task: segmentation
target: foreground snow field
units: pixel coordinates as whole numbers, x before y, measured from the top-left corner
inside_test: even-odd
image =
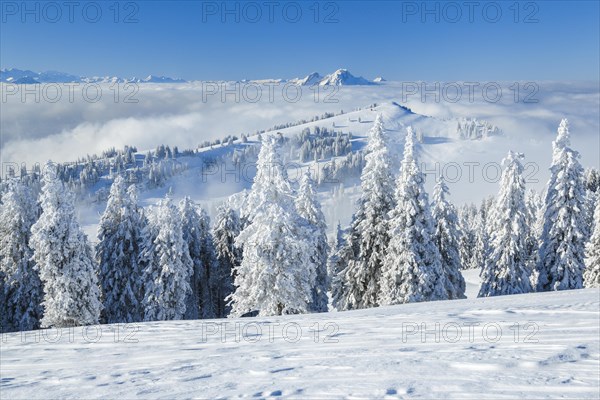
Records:
[[[414,304],[347,312],[264,318],[159,322],[121,326],[111,325],[50,331],[36,338],[33,332],[3,335],[1,343],[0,370],[0,395],[1,399],[100,398],[215,398],[256,397],[325,398],[599,398],[600,291],[596,289],[581,290]]]

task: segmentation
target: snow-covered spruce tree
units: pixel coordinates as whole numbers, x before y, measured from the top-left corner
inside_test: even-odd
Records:
[[[585,262],[586,268],[584,272],[584,286],[587,288],[600,287],[600,193],[596,193],[596,205],[594,213],[594,223],[592,236],[586,246],[586,255]]]
[[[9,327],[8,312],[8,307],[6,301],[6,288],[5,290],[6,284],[6,277],[0,269],[0,333],[11,331]]]
[[[465,205],[460,208],[458,215],[459,227],[459,253],[461,261],[461,265],[462,269],[468,269],[475,268],[473,261],[473,254],[475,247],[476,236],[474,228],[475,224],[475,219],[477,215],[477,209],[473,204]]]
[[[143,303],[145,321],[166,320],[178,320],[184,317],[186,310],[186,301],[191,291],[190,284],[193,269],[187,244],[184,240],[181,224],[181,218],[177,209],[172,203],[171,199],[167,197],[159,202],[150,221],[152,226],[150,237],[154,238],[145,242],[148,247],[144,249],[148,263],[143,273],[144,293]]]
[[[600,173],[595,168],[587,168],[584,173],[584,183],[586,191],[585,190],[586,218],[586,224],[587,232],[586,243],[590,238],[592,234],[594,226],[594,211],[596,198],[600,190]]]
[[[215,311],[217,317],[225,317],[230,313],[231,309],[224,300],[234,292],[234,277],[233,272],[235,267],[241,264],[242,256],[242,252],[241,248],[235,246],[235,240],[241,231],[241,222],[237,212],[227,202],[218,207],[213,230],[213,237],[217,262],[217,270],[215,274],[215,284],[214,288],[215,298]]]
[[[460,238],[458,219],[455,208],[445,197],[449,194],[449,190],[442,176],[434,188],[433,196],[432,213],[435,229],[434,239],[440,253],[445,286],[447,291],[448,299],[458,299],[465,298],[465,282],[461,272],[461,262],[459,252],[459,236]]]
[[[585,177],[586,187],[587,191],[596,194],[600,191],[600,170],[593,168],[587,168],[585,171]]]
[[[201,237],[199,217],[195,205],[187,195],[179,204],[179,212],[181,219],[181,224],[183,239],[186,243],[190,258],[192,262],[192,272],[190,278],[190,289],[186,301],[186,307],[184,319],[199,319],[200,313],[200,286],[203,280],[206,281],[205,271],[205,267],[202,262],[200,251],[202,238]]]
[[[312,297],[316,274],[316,267],[311,258],[313,247],[311,238],[312,230],[297,213],[293,199],[293,192],[280,157],[276,152],[274,139],[266,138],[259,154],[256,175],[250,196],[253,200],[253,212],[248,226],[244,228],[236,240],[237,247],[243,244],[243,259],[240,265],[235,267],[235,291],[228,299],[232,308],[230,316],[238,316],[257,312],[260,316],[300,313],[308,312]]]
[[[96,248],[96,258],[99,264],[100,282],[103,290],[104,320],[108,323],[123,323],[138,322],[143,320],[143,309],[141,303],[143,294],[141,282],[143,267],[139,262],[140,247],[142,240],[144,219],[137,204],[137,196],[135,192],[135,186],[128,187],[123,177],[117,176],[112,184],[109,197],[105,211],[101,218],[98,230],[98,244]]]
[[[492,220],[488,214],[492,212],[492,207],[489,205],[491,198],[487,199],[484,199],[474,219],[473,225],[473,229],[475,240],[472,257],[472,268],[478,269],[482,270],[489,254],[489,245],[488,222]]]
[[[201,253],[203,262],[206,267],[206,272],[207,280],[205,285],[201,285],[202,292],[200,297],[201,305],[201,318],[214,318],[216,314],[216,289],[218,285],[218,280],[217,272],[219,269],[214,246],[214,239],[212,235],[210,219],[209,215],[203,208],[199,208],[198,213],[200,217],[200,226],[202,234]]]
[[[378,306],[378,298],[380,291],[381,271],[389,240],[387,219],[389,212],[394,208],[393,177],[386,135],[381,115],[378,115],[374,124],[369,133],[367,149],[366,163],[361,176],[361,196],[358,202],[358,209],[354,215],[343,244],[336,256],[337,265],[333,269],[338,272],[332,279],[332,289],[333,305],[339,310],[359,309]]]
[[[538,277],[537,270],[537,266],[539,262],[539,244],[538,240],[540,236],[542,227],[543,212],[541,196],[534,190],[530,189],[526,194],[525,200],[527,209],[527,225],[528,227],[526,240],[527,266],[531,274],[530,279],[533,289],[535,291]]]
[[[478,297],[527,293],[532,291],[530,279],[531,271],[528,264],[529,258],[527,240],[529,236],[528,211],[525,199],[525,183],[523,175],[522,155],[509,151],[508,155],[503,161],[505,168],[502,175],[500,191],[494,209],[493,220],[489,221],[491,225],[491,248],[489,256],[480,275],[483,279]]]
[[[41,197],[42,214],[36,223],[32,226],[30,244],[33,250],[33,259],[39,271],[44,288],[44,313],[41,322],[41,327],[68,327],[98,323],[102,307],[97,275],[97,271],[92,250],[85,235],[81,230],[75,215],[74,195],[66,189],[63,183],[55,177],[53,164],[47,163],[43,181],[43,187]]]
[[[339,262],[340,256],[344,255],[341,250],[346,247],[344,237],[346,236],[346,232],[342,228],[339,220],[336,229],[335,235],[332,239],[330,247],[330,251],[328,261],[328,274],[330,281],[330,295],[331,299],[339,298],[342,296],[343,282],[341,281],[343,278],[343,274],[341,273],[346,266]],[[351,247],[346,249],[352,251]],[[350,255],[347,256],[349,259]]]
[[[409,126],[407,133],[403,159],[396,189],[396,206],[390,214],[390,240],[383,265],[381,288],[379,303],[384,305],[448,299],[440,254],[435,242],[435,230],[429,204],[428,196],[424,189],[425,175],[420,171],[415,158],[414,131]]]
[[[42,315],[42,302],[43,290],[41,281],[32,258],[32,251],[29,245],[31,227],[35,222],[39,214],[38,207],[30,189],[16,179],[12,179],[8,184],[8,191],[4,193],[0,207],[0,275],[3,281],[0,296],[3,316],[1,329],[5,332],[14,331],[24,331],[37,329]]]
[[[583,169],[579,162],[579,153],[570,148],[570,137],[567,120],[563,119],[560,124],[557,137],[553,144],[553,158],[550,170],[551,174],[544,204],[544,211],[543,226],[540,241],[540,246],[538,270],[539,274],[537,288],[540,291],[574,289],[582,288],[583,282],[585,240],[588,236],[586,221],[585,191],[583,179]]]
[[[302,178],[296,201],[296,207],[300,216],[305,219],[308,225],[312,228],[313,250],[312,260],[316,267],[316,279],[313,291],[313,298],[310,305],[310,310],[316,312],[326,312],[328,309],[328,293],[330,285],[327,267],[329,251],[329,245],[327,241],[325,218],[320,205],[316,198],[314,187],[310,172],[306,172]]]

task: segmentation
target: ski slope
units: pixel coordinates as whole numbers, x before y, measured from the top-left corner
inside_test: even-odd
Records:
[[[106,398],[233,398],[244,397],[267,398],[458,398],[462,399],[543,398],[599,398],[600,291],[596,289],[581,290],[414,304],[346,312],[266,318],[162,322],[143,323],[137,327],[108,325],[49,332],[37,342],[33,333],[4,335],[1,342],[0,369],[0,395],[1,399]]]

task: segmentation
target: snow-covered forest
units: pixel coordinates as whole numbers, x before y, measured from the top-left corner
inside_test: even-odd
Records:
[[[109,399],[338,399],[397,400],[600,399],[600,1],[198,1],[0,1],[0,400]]]
[[[257,143],[249,144],[247,137],[226,139],[241,145],[232,152],[221,154],[220,161],[254,164],[256,172],[250,189],[236,194],[220,204],[212,222],[207,211],[188,196],[176,202],[170,192],[153,206],[142,207],[138,191],[162,185],[166,178],[188,168],[177,159],[196,152],[163,146],[141,155],[134,147],[109,151],[72,164],[48,164],[33,171],[16,172],[2,182],[0,213],[0,320],[3,332],[109,323],[295,314],[370,308],[396,304],[465,298],[464,269],[479,269],[481,278],[480,297],[600,287],[600,175],[597,169],[582,167],[578,152],[572,148],[567,119],[560,122],[550,158],[550,178],[542,194],[527,188],[524,176],[525,156],[514,149],[504,157],[497,195],[483,200],[479,206],[467,204],[457,207],[452,203],[451,186],[441,175],[429,196],[419,158],[420,136],[410,125],[404,131],[400,163],[394,161],[383,116],[378,115],[369,131],[366,148],[353,153],[350,134],[331,128],[306,129],[292,139],[273,132],[260,133]],[[328,227],[316,193],[322,174],[317,161],[336,156],[339,161],[332,175],[359,179],[360,193],[349,226]],[[85,189],[109,177],[110,190],[94,192],[94,201],[105,200],[106,206],[99,220],[96,237],[86,237],[78,220],[76,203],[86,199]],[[478,126],[497,133],[497,128],[481,123],[464,121],[459,127],[461,138],[477,136]],[[292,159],[315,167],[303,172],[300,179],[290,179],[286,163]]]

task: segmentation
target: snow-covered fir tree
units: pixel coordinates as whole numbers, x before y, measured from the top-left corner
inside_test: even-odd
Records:
[[[380,291],[381,271],[389,240],[387,219],[388,213],[394,208],[393,176],[391,170],[391,163],[382,116],[378,115],[368,137],[366,163],[361,176],[361,196],[358,202],[358,209],[354,215],[343,245],[336,255],[338,265],[332,269],[338,272],[332,279],[333,306],[340,310],[359,309],[377,306]]]
[[[188,246],[189,254],[193,264],[193,272],[191,278],[191,292],[188,298],[188,306],[186,312],[186,319],[213,318],[216,314],[212,287],[215,282],[214,274],[217,269],[217,261],[214,253],[213,240],[210,228],[210,219],[205,211],[192,202],[190,198],[186,197],[180,203],[179,209],[182,223],[183,237]]]
[[[478,297],[527,293],[532,291],[530,279],[529,253],[527,240],[529,236],[528,211],[525,199],[525,183],[523,175],[522,155],[510,151],[503,161],[505,168],[502,175],[500,191],[494,209],[493,218],[490,222],[491,226],[490,233],[491,250],[488,258],[481,273],[482,281]]]
[[[2,197],[2,204],[0,204],[0,279],[2,280],[0,297],[2,318],[0,318],[1,330],[5,332],[34,330],[38,328],[43,311],[41,306],[43,293],[42,284],[32,258],[32,251],[29,245],[31,227],[35,222],[39,214],[38,207],[30,189],[16,179],[12,179],[8,184],[8,190]]]
[[[201,230],[200,216],[197,211],[197,207],[187,195],[179,204],[179,210],[183,239],[186,242],[189,256],[192,263],[192,273],[190,279],[190,291],[186,300],[186,304],[185,319],[199,319],[200,315],[201,303],[200,299],[201,295],[201,286],[208,287],[208,278],[206,274],[207,267],[203,263],[201,251],[203,244],[203,238],[204,234]],[[209,303],[204,305],[212,309],[210,300]]]
[[[481,205],[474,219],[473,225],[473,229],[475,240],[471,262],[472,268],[479,269],[483,268],[489,254],[489,232],[488,224],[492,219],[489,214],[493,211],[493,197],[488,198],[483,200]]]
[[[600,191],[600,172],[598,169],[589,167],[585,171],[585,177],[586,187],[587,191],[596,194]]]
[[[587,242],[592,234],[594,224],[594,213],[596,197],[600,191],[600,172],[594,168],[587,168],[584,173],[584,183],[586,191],[585,199],[586,207],[586,221],[587,235],[586,240]]]
[[[0,333],[7,332],[13,330],[8,326],[13,324],[9,322],[8,307],[6,301],[6,277],[0,269]]]
[[[144,293],[143,303],[144,309],[144,317],[146,321],[183,319],[186,311],[186,302],[191,291],[190,282],[193,271],[192,262],[190,258],[187,244],[184,240],[181,224],[181,218],[177,209],[168,196],[159,202],[150,219],[152,226],[150,238],[146,243],[143,252],[148,263],[143,273]]]
[[[234,277],[233,272],[235,267],[241,264],[242,256],[242,249],[235,245],[235,240],[241,231],[241,222],[238,214],[234,208],[227,202],[218,207],[213,229],[213,237],[217,262],[217,270],[215,273],[215,284],[214,288],[215,298],[215,311],[217,317],[225,317],[230,313],[231,309],[224,300],[234,292]]]
[[[204,267],[204,278],[200,283],[200,316],[203,318],[214,318],[216,315],[216,294],[219,282],[217,273],[219,269],[215,248],[214,241],[210,227],[210,218],[207,212],[202,208],[198,208],[200,240],[200,258]]]
[[[527,264],[528,268],[531,273],[530,278],[533,290],[535,290],[538,278],[537,267],[539,260],[539,244],[538,240],[541,235],[543,216],[542,198],[535,190],[531,189],[527,191],[525,200],[527,209],[527,225],[528,227],[526,240]]]
[[[458,216],[459,226],[459,253],[461,261],[461,267],[464,269],[471,269],[476,267],[473,262],[473,254],[475,247],[476,236],[474,228],[475,226],[475,219],[477,215],[477,208],[472,204],[464,204],[459,210]]]
[[[144,221],[141,209],[137,206],[137,195],[135,191],[135,186],[128,187],[123,177],[117,176],[113,182],[105,211],[101,218],[98,230],[98,243],[96,247],[96,258],[99,264],[99,273],[101,286],[103,291],[104,319],[107,323],[123,323],[138,322],[143,320],[143,309],[141,304],[143,292],[141,276],[144,266],[139,263],[140,246],[143,241]]]
[[[567,119],[563,119],[560,124],[557,137],[553,144],[553,158],[550,170],[551,174],[544,204],[544,211],[543,226],[540,241],[539,261],[538,270],[539,274],[537,287],[539,291],[573,289],[582,288],[583,282],[585,240],[588,236],[588,228],[586,222],[586,216],[585,191],[583,179],[583,169],[579,162],[579,153],[570,148],[570,137]]]
[[[307,223],[312,229],[313,249],[312,260],[316,267],[316,279],[313,291],[313,299],[310,305],[311,311],[318,312],[326,312],[328,309],[328,293],[330,284],[327,267],[329,248],[326,231],[325,217],[317,200],[313,181],[311,177],[310,172],[306,172],[302,178],[296,201],[296,207],[300,216],[305,219]]]
[[[444,275],[444,282],[449,299],[458,299],[465,298],[465,282],[460,270],[462,269],[459,251],[459,239],[460,237],[458,219],[456,211],[453,205],[447,200],[446,196],[449,195],[449,190],[442,175],[434,189],[433,195],[432,214],[435,227],[434,239],[439,251],[441,258],[442,268]]]
[[[592,236],[586,246],[586,253],[585,264],[586,268],[584,272],[584,286],[588,288],[596,287],[600,287],[600,193],[596,194],[593,230]]]
[[[235,268],[235,291],[229,298],[232,309],[230,316],[239,316],[250,313],[261,315],[277,315],[309,312],[316,275],[316,267],[311,257],[313,243],[310,237],[312,230],[298,214],[293,201],[293,192],[280,157],[275,148],[275,142],[270,138],[265,138],[258,158],[257,171],[249,198],[253,204],[249,225],[244,228],[236,240],[236,245],[243,245],[243,259],[240,265]]]
[[[414,134],[413,130],[408,127],[401,170],[397,181],[396,194],[396,205],[391,214],[389,235],[391,237],[383,265],[380,299],[380,304],[384,305],[448,299],[440,254],[435,242],[435,230],[430,210],[428,196],[424,189],[425,177],[418,167],[415,153]]]
[[[333,299],[340,298],[342,294],[341,290],[343,289],[343,274],[341,273],[346,266],[339,262],[345,242],[344,238],[347,233],[343,230],[339,221],[336,227],[335,234],[332,239],[330,246],[330,251],[328,261],[328,274],[330,281],[330,298]],[[346,249],[352,251],[351,247]]]
[[[48,163],[44,174],[41,201],[42,213],[37,222],[32,226],[30,243],[33,250],[33,258],[39,271],[44,287],[44,313],[41,322],[41,327],[68,327],[98,323],[102,307],[97,276],[97,267],[94,261],[93,252],[87,238],[81,230],[75,214],[74,196],[55,175],[53,164]]]

